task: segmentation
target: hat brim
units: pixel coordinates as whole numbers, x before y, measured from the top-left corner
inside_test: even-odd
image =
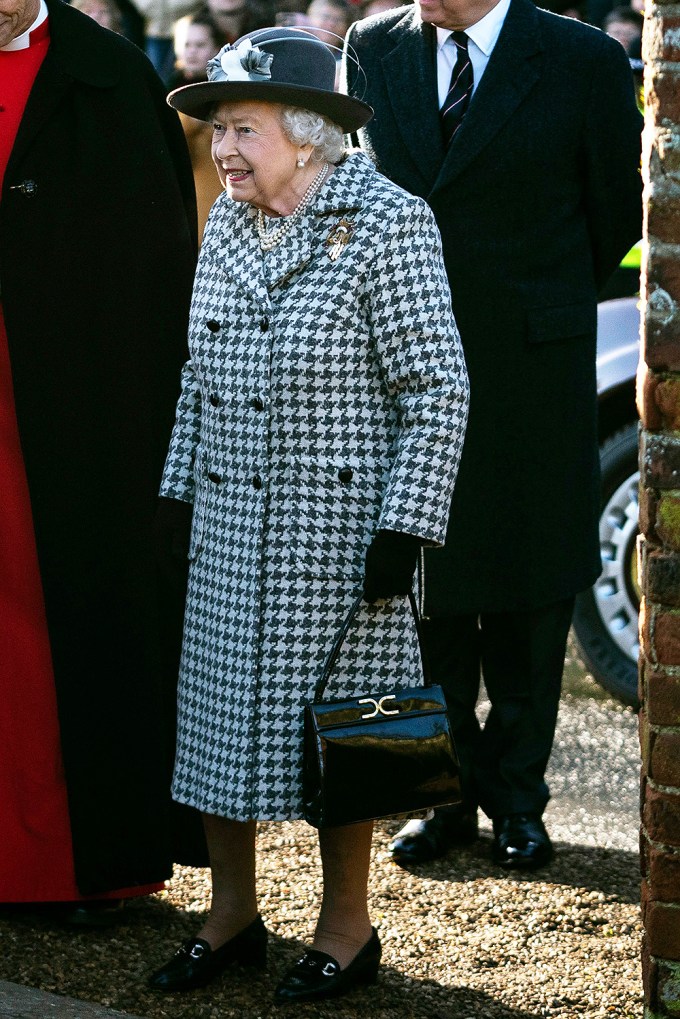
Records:
[[[320,113],[339,126],[344,133],[351,133],[366,125],[373,115],[373,109],[366,103],[340,93],[283,83],[253,82],[213,82],[207,81],[184,86],[171,92],[166,99],[169,105],[179,111],[199,120],[210,121],[214,105],[225,102],[250,101],[261,101],[294,106]]]

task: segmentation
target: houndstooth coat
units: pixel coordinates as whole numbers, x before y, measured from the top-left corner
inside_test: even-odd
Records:
[[[302,817],[301,770],[303,705],[311,696],[330,644],[361,587],[365,550],[378,527],[416,534],[435,546],[442,543],[466,423],[468,396],[466,371],[442,262],[439,234],[425,202],[407,195],[376,172],[366,157],[356,152],[336,169],[306,212],[281,244],[263,258],[255,227],[256,209],[221,196],[213,207],[204,238],[191,308],[190,351],[161,490],[163,496],[194,502],[189,579],[179,690],[178,742],[173,788],[174,798],[208,813],[236,819],[292,819]],[[362,605],[327,696],[359,696],[382,684],[416,685],[421,682],[417,646],[406,598]],[[342,219],[350,236],[336,260],[331,259],[329,237]]]

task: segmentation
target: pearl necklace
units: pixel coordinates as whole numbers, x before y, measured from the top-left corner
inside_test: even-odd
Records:
[[[257,230],[261,248],[265,252],[274,248],[290,230],[297,221],[316,195],[324,182],[329,167],[329,163],[324,163],[319,172],[312,181],[295,210],[289,216],[283,217],[283,223],[270,232],[267,228],[262,210],[258,210],[257,219]]]

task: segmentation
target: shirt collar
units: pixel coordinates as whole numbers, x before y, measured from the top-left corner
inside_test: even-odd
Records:
[[[479,21],[465,30],[466,34],[487,57],[491,54],[499,35],[510,5],[511,0],[500,0],[497,4]],[[438,51],[443,47],[453,32],[449,29],[436,27]]]
[[[26,30],[3,47],[0,48],[0,52],[6,52],[27,49],[31,44],[30,34],[39,27],[48,18],[48,11],[45,0],[41,0],[38,14],[35,20]]]

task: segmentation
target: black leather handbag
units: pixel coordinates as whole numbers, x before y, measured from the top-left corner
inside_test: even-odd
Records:
[[[303,795],[306,821],[316,828],[333,827],[460,802],[459,766],[451,734],[444,695],[440,686],[431,685],[423,648],[419,617],[415,597],[411,594],[409,598],[416,626],[423,665],[424,686],[409,688],[381,688],[363,696],[351,699],[323,701],[325,690],[362,597],[357,598],[330,652],[321,677],[316,685],[313,703],[305,706],[304,731]]]

